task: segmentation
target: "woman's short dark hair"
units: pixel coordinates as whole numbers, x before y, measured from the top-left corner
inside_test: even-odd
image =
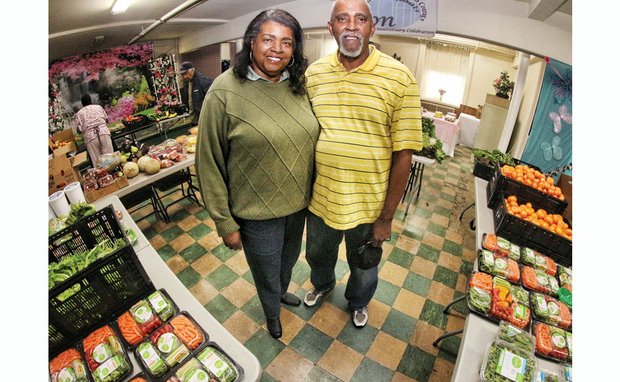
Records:
[[[88,94],[84,94],[81,98],[81,102],[83,106],[87,106],[92,104],[92,99],[90,95]]]
[[[291,66],[286,68],[289,73],[289,87],[297,94],[305,94],[305,71],[308,65],[307,59],[303,53],[303,31],[298,21],[289,12],[279,9],[270,9],[262,12],[255,17],[249,24],[244,35],[242,48],[236,55],[235,63],[233,69],[234,73],[243,81],[247,79],[248,67],[251,63],[250,57],[252,41],[256,39],[262,25],[268,21],[273,21],[290,28],[293,32],[293,39],[294,37],[292,60],[295,60]]]

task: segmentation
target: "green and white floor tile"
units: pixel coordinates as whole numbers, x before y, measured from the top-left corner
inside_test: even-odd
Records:
[[[471,149],[457,145],[454,158],[448,158],[440,165],[426,166],[419,198],[413,202],[405,220],[406,203],[401,203],[394,220],[392,239],[384,244],[384,256],[380,268],[378,289],[369,307],[369,322],[363,330],[355,328],[346,309],[344,286],[349,274],[342,246],[336,270],[338,282],[334,292],[317,308],[282,306],[283,335],[278,341],[269,335],[247,263],[242,252],[229,250],[223,245],[206,210],[186,199],[169,207],[172,223],[165,223],[152,215],[139,222],[139,226],[162,258],[202,305],[257,357],[263,369],[262,381],[450,381],[460,342],[460,335],[442,340],[438,348],[431,346],[434,340],[445,332],[464,328],[463,303],[456,304],[453,314],[445,315],[442,311],[448,303],[465,292],[467,276],[471,273],[475,259],[475,233],[468,227],[475,214],[473,208],[466,211],[461,222],[460,214],[474,199]],[[311,288],[304,244],[300,260],[295,267],[289,291],[301,297]],[[149,206],[133,214],[135,219],[149,212]],[[181,195],[177,195],[168,196],[166,203]]]

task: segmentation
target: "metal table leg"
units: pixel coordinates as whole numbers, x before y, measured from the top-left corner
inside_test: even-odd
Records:
[[[437,338],[432,344],[434,347],[438,347],[438,343],[442,340],[449,337],[463,333],[464,329],[454,331],[446,333]]]

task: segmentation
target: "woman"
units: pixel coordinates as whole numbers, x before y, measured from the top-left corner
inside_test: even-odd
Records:
[[[104,109],[99,105],[93,105],[91,97],[88,93],[81,97],[81,102],[83,106],[76,114],[74,118],[75,130],[79,133],[84,133],[84,140],[86,148],[93,166],[97,168],[97,161],[102,154],[113,153],[113,147],[110,132],[106,125],[108,116]]]
[[[293,267],[299,257],[307,207],[309,201],[313,171],[314,150],[320,127],[313,114],[306,94],[304,73],[308,62],[303,53],[303,38],[301,26],[292,15],[282,10],[266,10],[251,20],[244,35],[242,50],[237,54],[235,65],[215,79],[207,94],[200,116],[196,158],[196,167],[203,200],[216,225],[217,231],[228,248],[244,250],[267,322],[267,328],[274,338],[281,337],[280,303],[297,306],[302,301],[296,296],[287,292]]]

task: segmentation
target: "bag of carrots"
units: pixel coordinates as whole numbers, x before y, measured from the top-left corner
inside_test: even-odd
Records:
[[[85,382],[89,382],[89,379],[87,375],[86,366],[79,352],[75,348],[71,348],[64,351],[52,359],[49,364],[49,370],[52,382],[64,381]]]

